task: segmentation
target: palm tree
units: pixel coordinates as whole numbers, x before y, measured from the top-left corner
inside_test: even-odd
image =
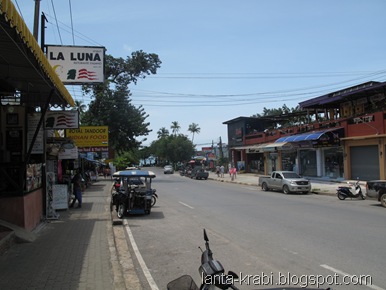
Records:
[[[79,110],[79,113],[82,114],[86,111],[87,107],[87,105],[82,102],[84,101],[79,100],[75,100],[75,103],[74,110]]]
[[[198,124],[194,123],[193,123],[189,125],[188,131],[192,133],[192,144],[194,139],[194,135],[195,133],[199,134],[201,129]]]
[[[173,121],[171,126],[170,128],[172,129],[172,133],[175,135],[177,135],[177,134],[179,131],[181,127],[180,126],[177,121]]]
[[[158,139],[160,139],[160,138],[169,136],[169,129],[168,131],[165,127],[161,127],[163,128],[160,128],[157,132]]]

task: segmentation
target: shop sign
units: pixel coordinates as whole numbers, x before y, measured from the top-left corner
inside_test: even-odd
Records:
[[[45,129],[49,130],[54,129],[74,129],[79,128],[79,111],[77,110],[73,110],[69,111],[48,111],[45,116]]]
[[[83,148],[78,148],[78,151],[83,153],[94,152],[108,152],[108,147],[85,147]]]
[[[47,45],[47,58],[52,67],[60,79],[65,84],[80,84],[103,83],[104,77],[105,47],[75,46],[63,46]]]
[[[61,148],[63,149],[59,151],[58,155],[58,159],[77,159],[78,157],[78,149],[75,147],[71,149]]]
[[[212,147],[202,147],[201,151],[206,152],[211,152],[212,151]]]
[[[87,147],[94,148],[106,147],[106,150],[108,150],[108,126],[80,126],[79,129],[66,129],[66,137],[71,138],[79,149]],[[83,152],[85,151],[80,151]]]

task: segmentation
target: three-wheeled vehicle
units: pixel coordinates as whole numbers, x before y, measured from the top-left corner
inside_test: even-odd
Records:
[[[111,203],[111,210],[115,206],[118,218],[122,218],[127,214],[150,214],[152,203],[152,197],[155,193],[155,189],[151,188],[152,179],[157,176],[152,171],[138,170],[125,170],[116,172],[113,174],[113,178],[120,183],[119,186],[114,186],[116,190],[112,190]]]

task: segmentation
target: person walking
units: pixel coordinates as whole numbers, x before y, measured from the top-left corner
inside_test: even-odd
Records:
[[[78,205],[77,208],[81,208],[82,206],[82,185],[81,187],[82,181],[82,177],[80,173],[81,172],[77,172],[73,178],[72,180],[73,186],[73,193],[75,196],[72,201],[70,208],[74,207],[76,200],[78,201]]]
[[[221,165],[220,170],[220,174],[223,179],[224,176],[224,169],[225,171],[224,165]]]
[[[220,176],[220,167],[218,164],[216,167],[216,173],[219,178]]]

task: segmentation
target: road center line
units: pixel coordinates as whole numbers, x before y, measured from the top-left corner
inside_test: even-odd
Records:
[[[191,206],[180,201],[179,202],[179,203],[191,209],[193,209],[195,208]]]
[[[325,264],[322,264],[321,267],[331,271],[342,276],[346,276],[349,277],[354,278],[355,276],[344,272],[329,266]],[[385,289],[378,286],[374,285],[373,284],[369,285],[363,283],[363,284],[360,285],[367,286],[369,288],[377,290],[385,290]],[[357,279],[358,281],[360,280],[358,279]],[[365,282],[364,280],[363,282]]]
[[[137,246],[131,231],[128,224],[127,220],[124,220],[123,222],[125,226],[126,231],[128,235],[135,254],[145,276],[151,289],[152,290],[159,290],[159,289],[154,280],[148,268],[145,263],[139,250]]]

